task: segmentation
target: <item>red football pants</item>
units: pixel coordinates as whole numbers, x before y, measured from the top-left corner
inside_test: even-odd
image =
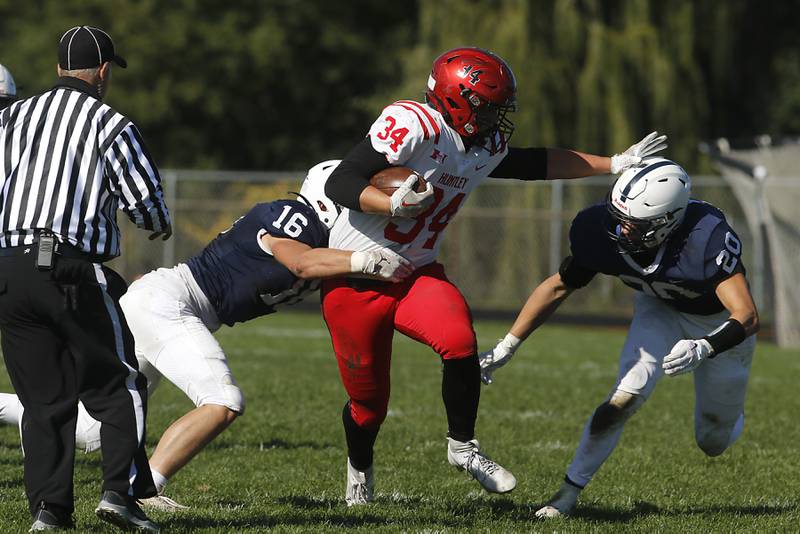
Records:
[[[358,426],[365,428],[378,428],[386,417],[390,392],[390,364],[394,329],[429,346],[444,359],[455,359],[468,357],[477,353],[477,345],[470,311],[462,294],[447,278],[442,264],[432,263],[419,269],[406,281],[399,283],[388,283],[334,279],[324,281],[322,288],[322,301],[323,315],[329,329],[343,384],[351,400],[351,415]]]

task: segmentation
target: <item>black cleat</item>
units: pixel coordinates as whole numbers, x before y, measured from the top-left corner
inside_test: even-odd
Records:
[[[141,509],[134,498],[112,490],[107,490],[103,492],[101,499],[95,512],[99,518],[116,526],[124,530],[144,532],[160,532],[160,528],[155,522],[151,521]]]
[[[50,506],[43,502],[41,502],[37,511],[34,517],[34,521],[28,532],[33,532],[49,530],[65,530],[74,528],[74,523],[70,515],[65,515],[57,512],[54,506]]]

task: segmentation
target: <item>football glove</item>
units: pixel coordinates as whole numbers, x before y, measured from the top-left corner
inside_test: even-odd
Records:
[[[667,135],[658,135],[658,132],[653,131],[637,143],[633,145],[624,152],[620,154],[616,154],[611,157],[611,161],[610,170],[612,174],[618,174],[640,163],[642,159],[663,150],[669,146],[666,144]]]
[[[499,368],[508,363],[515,352],[521,343],[520,339],[509,333],[504,339],[500,340],[494,349],[484,352],[479,355],[479,361],[481,369],[481,379],[485,385],[490,385],[493,381],[492,373]]]
[[[434,200],[434,193],[433,186],[426,181],[426,189],[418,193],[413,190],[419,177],[415,174],[411,174],[395,192],[390,196],[391,206],[391,215],[401,217],[415,217],[429,207]]]
[[[714,354],[710,344],[706,339],[691,340],[685,339],[677,342],[673,347],[668,355],[663,360],[662,367],[665,373],[669,376],[673,376],[685,373],[693,370],[699,366],[701,362]]]
[[[354,251],[351,256],[351,271],[354,273],[360,273],[366,275],[366,277],[385,281],[398,282],[403,280],[409,276],[414,270],[414,265],[402,256],[387,248],[370,251]]]

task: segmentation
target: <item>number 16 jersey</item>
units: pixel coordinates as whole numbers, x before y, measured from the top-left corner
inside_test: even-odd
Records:
[[[466,149],[459,134],[447,125],[442,115],[428,105],[408,100],[401,100],[387,107],[369,130],[369,138],[374,149],[385,155],[390,165],[410,167],[434,187],[434,200],[430,207],[415,218],[392,217],[344,209],[330,232],[330,247],[346,250],[375,250],[383,246],[399,253],[419,267],[433,262],[437,257],[442,234],[469,194],[484,181],[507,154],[505,139],[498,133],[483,146],[476,146]]]

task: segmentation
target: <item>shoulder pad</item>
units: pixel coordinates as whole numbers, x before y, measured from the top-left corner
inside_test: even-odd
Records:
[[[373,148],[377,151],[386,155],[388,162],[394,165],[400,165],[410,160],[414,152],[420,145],[431,140],[438,140],[440,130],[429,110],[423,105],[417,102],[407,100],[403,100],[386,107],[370,128],[369,135]]]
[[[313,209],[302,202],[295,200],[279,200],[271,202],[259,204],[251,210],[256,212],[262,228],[271,235],[275,237],[293,239],[304,243],[312,247],[317,247],[325,244],[327,236]]]
[[[607,235],[606,224],[607,211],[604,202],[585,208],[576,215],[572,222],[569,233],[570,244],[572,253],[576,258],[582,258],[592,254],[594,250],[610,241]]]

